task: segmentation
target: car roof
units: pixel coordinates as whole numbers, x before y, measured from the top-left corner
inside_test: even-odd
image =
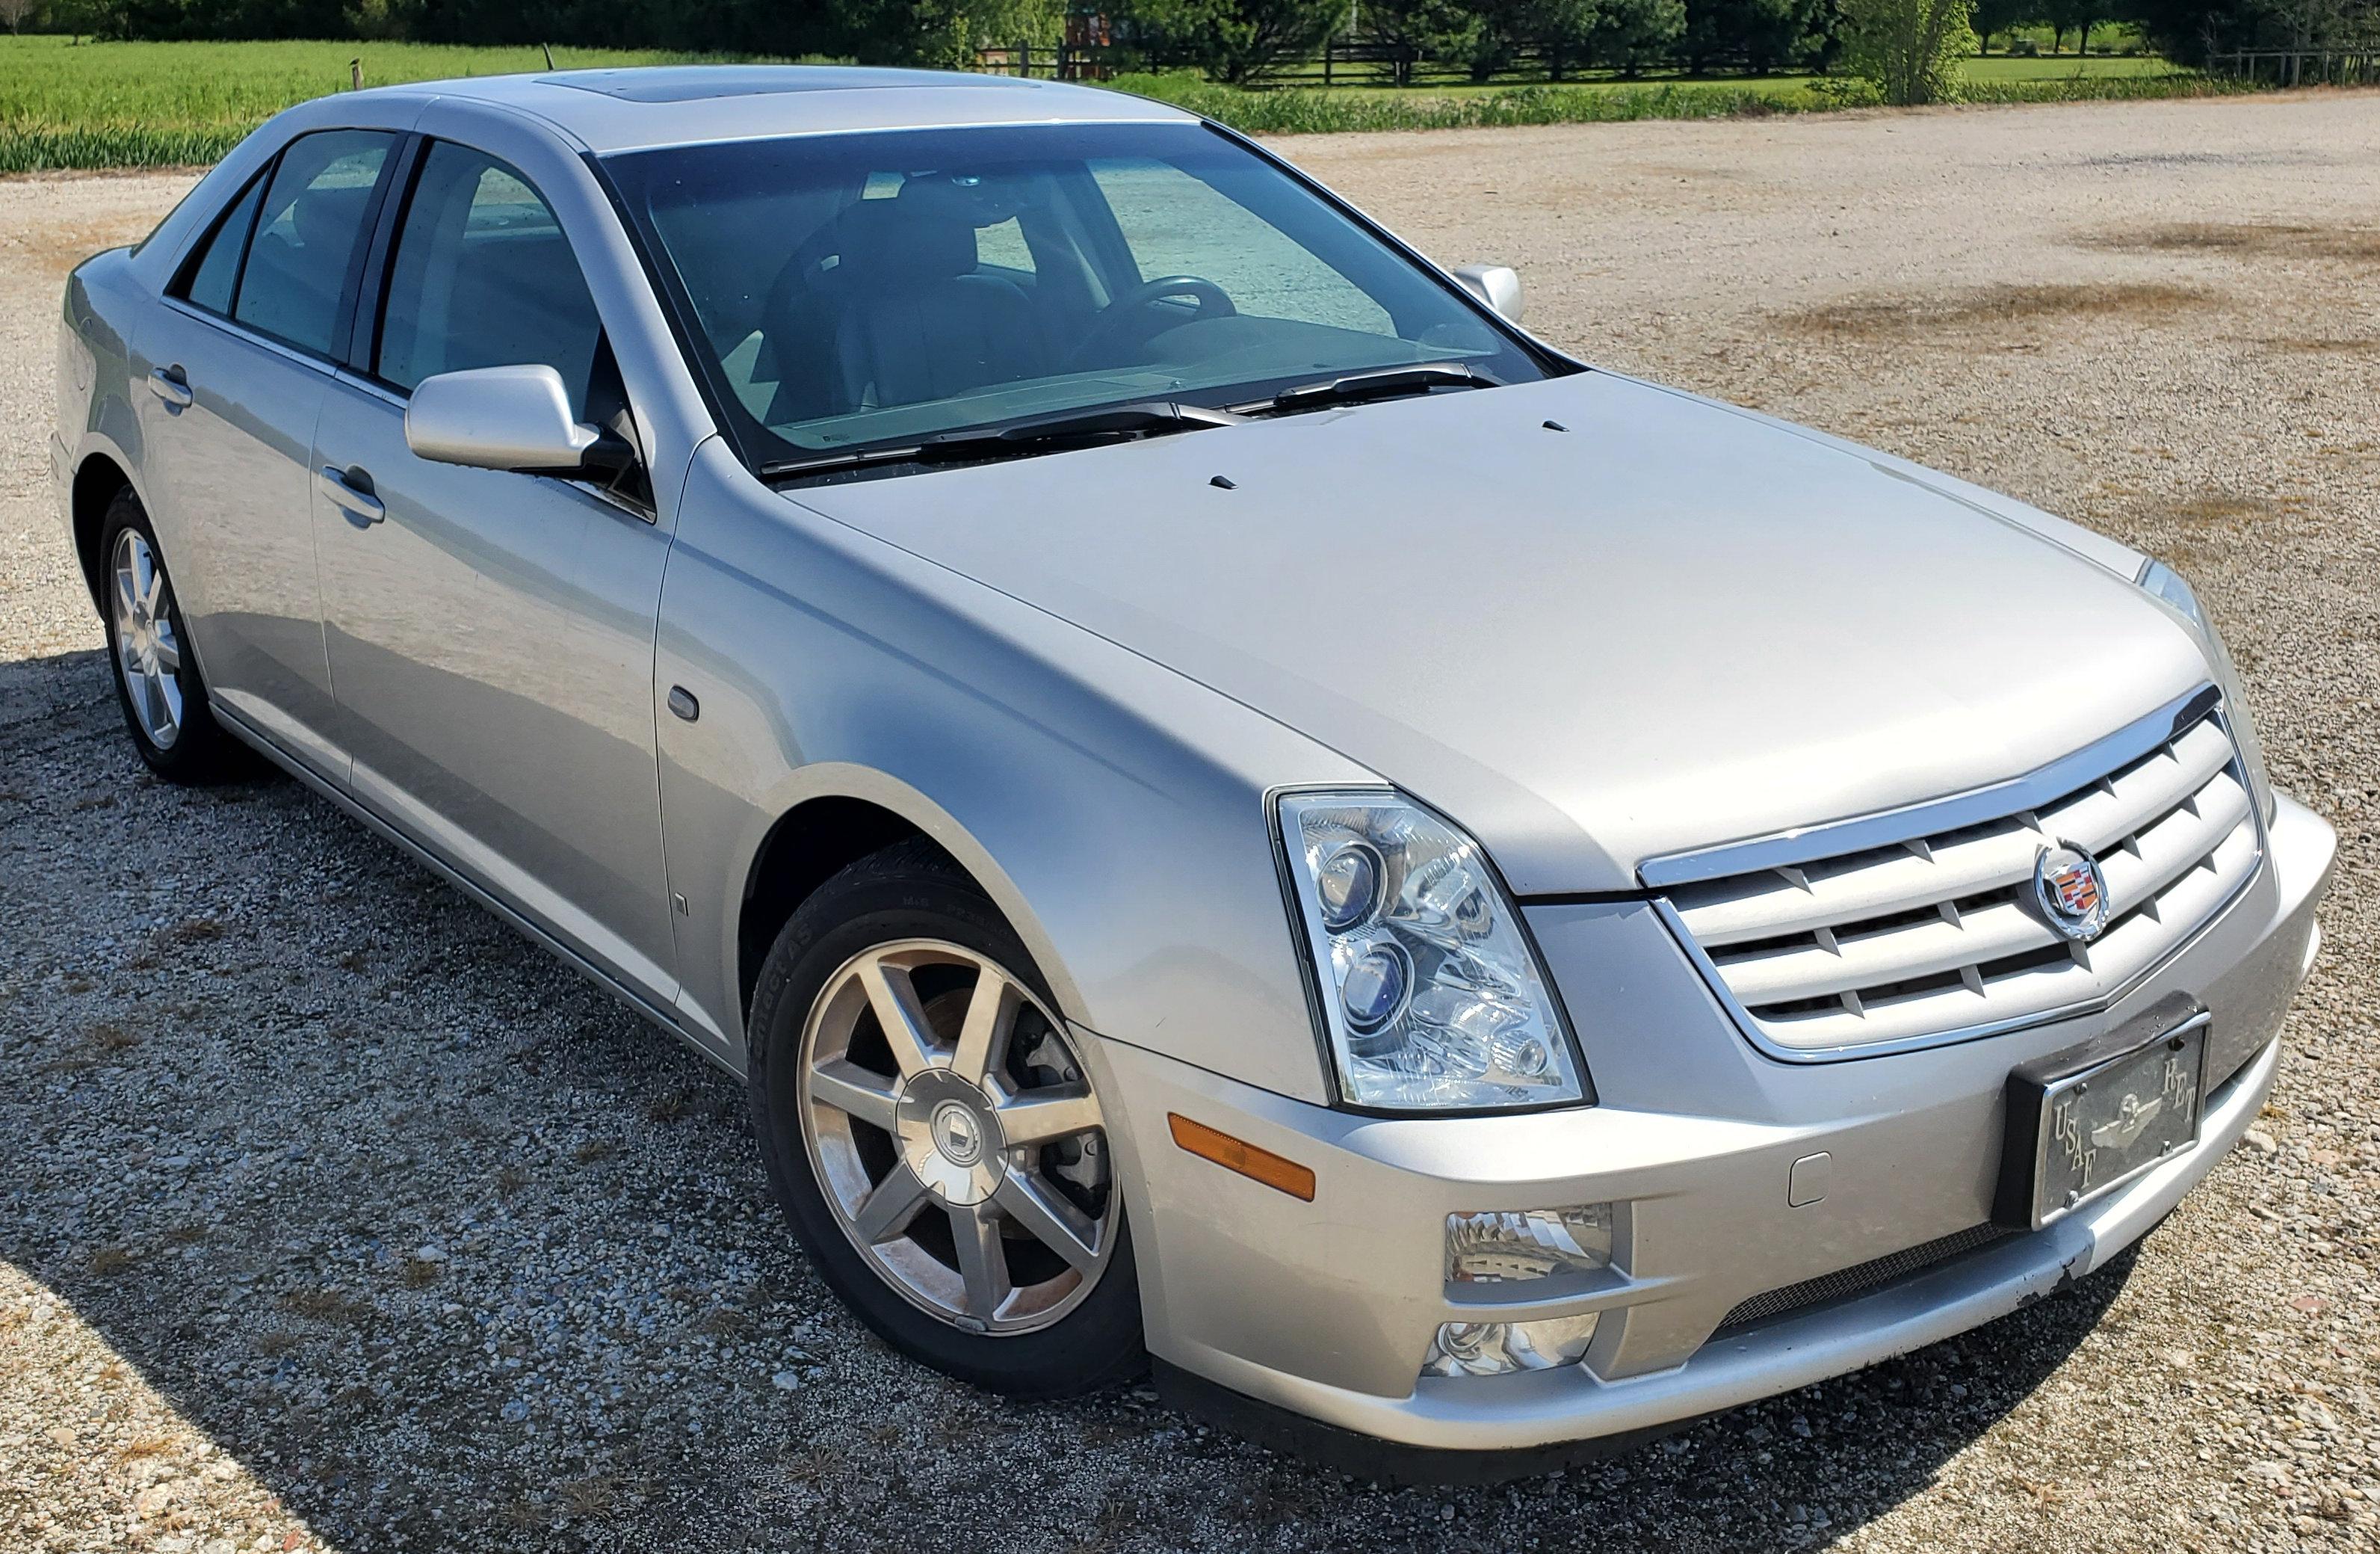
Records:
[[[678,144],[854,131],[1048,123],[1196,122],[1196,116],[1146,98],[1068,83],[964,73],[825,66],[716,65],[577,70],[431,81],[372,89],[369,95],[457,99],[516,110],[542,118],[598,153]]]

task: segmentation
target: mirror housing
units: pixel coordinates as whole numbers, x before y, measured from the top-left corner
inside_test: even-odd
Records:
[[[1457,267],[1451,273],[1454,278],[1477,300],[1512,324],[1521,324],[1523,311],[1523,289],[1520,277],[1512,268],[1503,265],[1475,263]]]
[[[407,445],[416,456],[437,462],[503,471],[564,472],[616,466],[616,461],[589,455],[609,440],[597,427],[575,421],[563,380],[553,366],[522,364],[458,371],[430,376],[415,386],[404,418]]]

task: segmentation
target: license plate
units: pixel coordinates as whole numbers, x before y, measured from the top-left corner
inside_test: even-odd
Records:
[[[2203,1100],[2204,1048],[2211,1018],[2203,1009],[2162,1004],[2107,1039],[2019,1068],[2008,1082],[2009,1132],[1995,1219],[2014,1228],[2035,1229],[2052,1223],[2197,1142]]]

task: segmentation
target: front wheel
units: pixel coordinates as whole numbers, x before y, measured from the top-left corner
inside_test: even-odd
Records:
[[[796,1232],[827,1280],[877,1333],[909,1354],[960,1378],[1012,1396],[1061,1397],[1126,1378],[1144,1364],[1135,1275],[1102,1109],[1090,1078],[1021,942],[975,885],[930,847],[911,842],[855,863],[820,888],[789,921],[764,965],[753,1006],[750,1104],[771,1181]]]

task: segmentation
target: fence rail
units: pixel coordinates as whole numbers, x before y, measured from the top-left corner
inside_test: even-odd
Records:
[[[1267,86],[1319,86],[1348,85],[1441,86],[1470,83],[1483,80],[1460,64],[1424,57],[1416,50],[1374,42],[1347,42],[1333,39],[1313,55],[1277,61],[1264,72],[1258,83]],[[1052,44],[1019,43],[978,50],[977,68],[984,72],[1047,80],[1099,80],[1127,70],[1169,68],[1192,64],[1141,46],[1067,41]],[[1510,84],[1515,76],[1555,80],[1601,78],[1610,71],[1576,61],[1553,59],[1544,49],[1521,44],[1499,61],[1492,79]],[[1716,53],[1706,58],[1682,62],[1695,75],[1761,74],[1765,68],[1739,54]]]
[[[2246,80],[2287,87],[2303,85],[2380,85],[2380,43],[2347,48],[2295,50],[2243,50],[2212,55],[2209,64],[2216,72]]]

